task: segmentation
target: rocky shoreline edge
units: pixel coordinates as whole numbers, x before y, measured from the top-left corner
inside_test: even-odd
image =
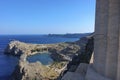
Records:
[[[62,76],[67,72],[69,71],[73,71],[77,68],[80,63],[89,63],[91,56],[91,55],[93,51],[93,36],[86,36],[77,41],[73,42],[69,42],[53,44],[31,44],[18,41],[11,41],[6,48],[4,53],[8,55],[11,55],[20,57],[19,62],[14,71],[11,77],[11,80],[61,80]],[[48,52],[52,53],[50,55],[51,57],[54,61],[55,62],[50,65],[46,66],[37,61],[38,62],[33,63],[29,63],[26,59],[28,56],[33,55],[39,53],[45,53],[43,52]]]

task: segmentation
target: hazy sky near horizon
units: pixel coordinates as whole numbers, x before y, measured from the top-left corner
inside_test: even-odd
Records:
[[[95,13],[95,0],[0,0],[0,34],[45,34],[54,33],[61,34],[68,33],[81,33],[92,32],[94,31]]]

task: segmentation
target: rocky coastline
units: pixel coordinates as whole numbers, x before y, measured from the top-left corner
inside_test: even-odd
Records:
[[[18,41],[12,41],[8,44],[7,48],[6,48],[4,53],[8,55],[11,55],[20,57],[19,63],[16,67],[12,75],[11,80],[61,80],[61,78],[65,73],[69,71],[73,71],[77,68],[79,63],[84,63],[82,62],[89,63],[89,59],[90,60],[93,48],[93,42],[92,44],[93,39],[94,38],[90,36],[86,36],[75,42],[69,42],[53,44],[31,44]],[[41,62],[29,63],[26,59],[27,57],[31,55],[38,54],[38,53],[41,54],[45,52],[49,52],[51,53],[50,55],[51,57],[54,61],[55,62],[51,64],[46,66],[40,63]]]
[[[4,53],[10,55],[21,57],[23,54],[27,56],[33,55],[39,53],[49,52],[51,53],[51,57],[55,60],[58,61],[56,60],[61,61],[70,61],[74,53],[75,55],[80,48],[80,46],[75,43],[65,43],[51,44],[31,44],[18,41],[12,41],[8,44],[7,48],[6,48]]]

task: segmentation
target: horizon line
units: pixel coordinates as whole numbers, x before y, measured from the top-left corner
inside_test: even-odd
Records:
[[[41,34],[43,33],[39,34],[0,34],[1,35],[43,35],[56,34],[83,34],[92,33],[94,32],[83,32],[85,33],[81,32],[83,33],[49,33]]]

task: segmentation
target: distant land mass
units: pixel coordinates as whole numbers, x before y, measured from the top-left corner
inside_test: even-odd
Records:
[[[74,34],[70,33],[66,33],[68,34],[48,34],[49,37],[59,37],[72,38],[79,38],[87,36],[93,33],[72,33]]]

